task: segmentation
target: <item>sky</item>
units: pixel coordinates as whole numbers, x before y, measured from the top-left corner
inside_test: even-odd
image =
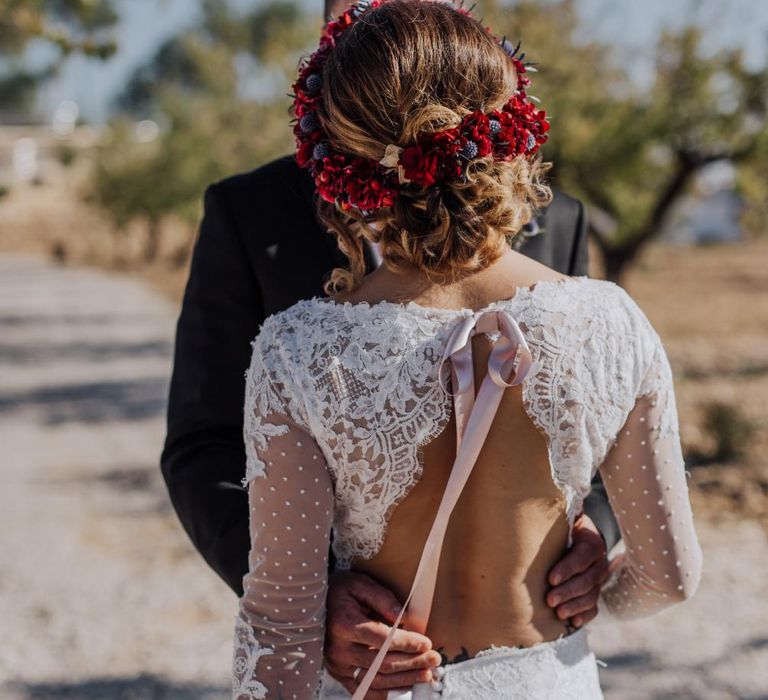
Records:
[[[617,0],[577,0],[585,32],[614,44],[627,70],[640,83],[649,80],[651,73],[649,50],[663,28],[683,25],[692,17],[706,28],[709,45],[715,50],[726,45],[743,45],[751,63],[758,65],[768,60],[768,0]],[[82,116],[89,121],[99,123],[107,118],[110,103],[132,72],[150,58],[154,50],[166,39],[186,27],[194,25],[199,15],[199,2],[195,0],[116,0],[120,18],[116,36],[120,48],[116,55],[106,62],[74,56],[66,60],[58,76],[40,93],[40,111],[47,119],[62,100],[74,100],[79,104]],[[34,47],[29,54],[30,62],[46,60],[46,47]],[[257,7],[261,0],[231,0],[238,8]],[[300,0],[308,5],[322,0]]]

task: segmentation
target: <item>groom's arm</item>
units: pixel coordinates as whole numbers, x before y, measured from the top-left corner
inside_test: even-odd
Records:
[[[167,435],[161,459],[161,467],[173,505],[188,535],[207,562],[238,595],[242,595],[242,577],[247,571],[249,540],[247,495],[239,483],[245,470],[245,450],[242,436],[244,375],[249,363],[252,342],[263,319],[261,294],[230,212],[225,193],[216,184],[205,192],[205,211],[192,259],[191,268],[177,327],[174,367],[169,396]]]

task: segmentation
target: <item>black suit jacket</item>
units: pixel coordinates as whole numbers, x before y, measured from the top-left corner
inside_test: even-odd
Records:
[[[242,592],[242,578],[247,571],[247,555],[250,548],[246,491],[239,485],[245,469],[245,451],[242,433],[245,372],[250,363],[251,344],[265,318],[303,299],[320,294],[328,271],[345,262],[332,236],[320,229],[315,217],[312,182],[291,156],[279,159],[248,173],[238,175],[210,186],[205,195],[205,212],[196,244],[177,329],[174,365],[169,397],[167,435],[160,463],[172,502],[185,529],[207,562],[239,596]],[[520,251],[566,274],[586,274],[587,248],[583,206],[577,201],[559,193],[541,218],[542,233],[527,240]],[[594,492],[588,512],[598,523],[609,544],[616,540],[615,527],[604,493]]]

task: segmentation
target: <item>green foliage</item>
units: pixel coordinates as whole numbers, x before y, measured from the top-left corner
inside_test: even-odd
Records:
[[[78,150],[66,142],[61,144],[56,147],[56,159],[65,167],[71,167],[77,159],[78,155]]]
[[[105,39],[98,33],[111,27],[117,20],[117,15],[110,0],[5,0],[0,7],[0,55],[6,56],[20,53],[30,39],[41,38],[53,42],[65,53],[78,50],[104,58],[112,54],[116,47],[114,42]]]
[[[521,37],[543,66],[536,77],[534,93],[541,97],[552,118],[552,138],[544,156],[555,163],[554,184],[589,203],[591,231],[603,253],[608,277],[618,280],[643,246],[659,232],[677,201],[687,192],[697,174],[706,166],[718,160],[732,160],[737,166],[742,191],[752,216],[751,227],[765,229],[768,222],[766,174],[768,91],[768,66],[756,71],[748,69],[738,47],[713,53],[704,51],[702,31],[693,24],[675,33],[663,33],[654,49],[656,76],[650,91],[641,91],[631,82],[606,46],[583,37],[574,0],[556,0],[546,3],[525,0],[505,9],[494,0],[485,0],[482,4],[487,22],[514,37]]]
[[[90,184],[90,200],[105,209],[118,227],[123,227],[136,218],[158,221],[171,214],[176,214],[192,222],[198,217],[200,194],[208,184],[229,174],[252,167],[258,157],[274,157],[285,152],[284,140],[270,124],[276,124],[274,109],[256,104],[236,104],[227,108],[204,99],[170,92],[165,97],[166,115],[170,120],[159,138],[149,143],[137,143],[133,123],[127,119],[115,122],[100,145]]]
[[[316,36],[320,22],[303,14],[295,4],[278,2],[261,7],[245,17],[236,16],[222,0],[206,0],[201,25],[164,43],[150,62],[135,74],[117,103],[123,112],[101,144],[89,187],[89,199],[105,210],[119,229],[134,220],[142,220],[155,232],[166,218],[173,215],[194,224],[199,217],[201,194],[209,183],[290,152],[293,144],[285,92],[299,55]],[[281,87],[277,95],[256,100],[243,93],[242,63],[263,75],[271,76]],[[152,117],[163,127],[158,138],[149,144],[137,143],[132,125],[134,117]],[[152,259],[157,247],[150,238],[145,258]]]
[[[754,423],[746,418],[738,408],[729,404],[715,401],[710,403],[705,407],[704,418],[704,428],[708,435],[713,439],[715,447],[711,460],[718,462],[730,462],[742,458],[747,453],[756,429]]]
[[[11,109],[23,114],[30,114],[35,92],[39,85],[55,75],[62,56],[78,51],[97,58],[106,59],[116,51],[116,45],[108,31],[118,19],[111,0],[1,0],[0,5],[0,57],[3,61],[3,69],[0,75],[0,103],[6,110]],[[47,65],[36,71],[27,70],[19,63],[19,58],[29,42],[36,39],[46,41],[58,49],[59,55]]]

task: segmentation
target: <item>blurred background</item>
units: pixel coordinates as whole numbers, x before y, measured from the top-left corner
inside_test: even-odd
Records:
[[[234,596],[206,566],[185,537],[168,501],[158,467],[175,319],[207,184],[292,151],[287,94],[298,60],[317,40],[322,14],[321,0],[0,0],[0,601],[0,698],[227,698]],[[560,0],[504,3],[482,0],[477,11],[497,33],[522,39],[539,66],[534,89],[551,114],[553,139],[546,150],[557,186],[588,204],[593,275],[619,282],[638,300],[664,338],[675,371],[684,446],[705,558],[705,577],[697,598],[650,620],[593,627],[592,642],[606,666],[601,672],[607,700],[768,698],[768,74],[768,3],[758,0]]]

